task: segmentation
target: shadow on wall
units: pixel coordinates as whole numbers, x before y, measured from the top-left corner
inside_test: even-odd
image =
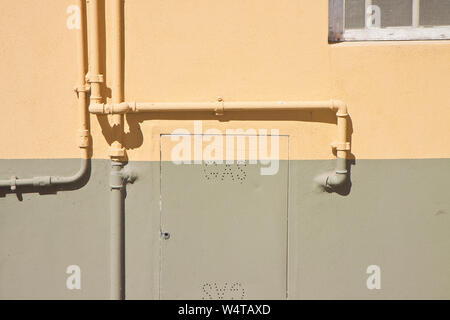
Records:
[[[337,119],[333,111],[324,110],[311,111],[283,111],[279,112],[273,111],[259,111],[256,113],[250,111],[246,112],[231,112],[219,117],[207,112],[189,112],[173,114],[169,112],[165,113],[159,113],[127,114],[126,119],[129,129],[129,131],[125,133],[123,146],[128,150],[141,147],[144,142],[144,137],[141,130],[140,124],[145,121],[156,120],[208,120],[231,121],[235,120],[244,121],[288,121],[311,122],[337,124]],[[340,195],[345,196],[349,194],[351,190],[351,167],[356,164],[356,157],[351,151],[346,161],[347,163],[348,177],[346,183],[332,191],[328,189],[322,190],[330,193],[335,192]],[[113,140],[113,129],[110,125],[106,116],[98,116],[102,132],[109,145]],[[349,117],[347,135],[347,141],[352,142],[353,125],[350,115]],[[336,157],[336,152],[334,149],[333,153]]]

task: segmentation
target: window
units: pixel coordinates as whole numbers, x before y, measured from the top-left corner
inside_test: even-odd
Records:
[[[417,40],[440,39],[450,39],[450,0],[329,0],[329,42],[348,41],[375,40]]]

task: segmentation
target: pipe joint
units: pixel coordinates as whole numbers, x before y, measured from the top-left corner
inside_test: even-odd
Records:
[[[123,189],[125,185],[129,183],[132,184],[136,181],[137,177],[136,173],[131,170],[127,167],[125,167],[123,162],[116,161],[112,161],[111,165],[110,180],[110,184],[111,190]]]
[[[131,111],[135,112],[137,108],[136,103],[132,103],[122,102],[123,103],[115,104],[91,103],[89,107],[89,112],[93,113],[94,114],[112,114],[110,115],[119,114],[124,114],[130,111]]]
[[[78,97],[79,93],[83,92],[87,93],[90,92],[91,88],[90,90],[90,85],[83,85],[75,87],[74,86],[74,91],[77,95]]]
[[[131,112],[135,113],[139,111],[137,107],[137,103],[133,101],[134,102],[130,102],[126,103],[128,104],[128,111],[126,112]]]
[[[88,108],[90,113],[97,114],[105,114],[105,104],[101,103],[91,103]]]
[[[135,176],[133,179],[133,175],[129,174],[127,170],[123,168],[125,167],[123,162],[116,161],[112,161],[111,165],[110,180],[110,186],[111,190],[119,190],[123,189],[125,184],[128,183],[133,183],[135,179]]]
[[[88,73],[85,78],[87,83],[102,83],[104,82],[104,78],[102,74],[92,74]]]
[[[223,116],[225,111],[224,101],[222,97],[218,97],[217,100],[217,105],[214,112],[216,116]]]
[[[10,189],[10,190],[14,192],[14,190],[15,192],[17,188],[16,184],[17,178],[16,176],[12,176],[10,182],[11,180]]]
[[[347,160],[344,158],[336,158],[336,168],[331,172],[321,174],[314,179],[317,184],[321,187],[321,190],[326,190],[330,192],[335,192],[345,185],[349,179],[349,172],[347,169]]]
[[[347,170],[336,170],[335,172],[327,177],[326,183],[326,187],[332,190],[334,190],[339,187],[343,185],[344,185],[347,180],[348,173]]]
[[[49,176],[45,176],[41,177],[34,177],[33,180],[33,187],[47,187],[51,185],[51,177]]]
[[[121,147],[117,147],[112,145],[109,149],[109,156],[113,159],[119,159],[119,160],[125,157],[126,156],[126,152],[125,148]]]
[[[126,102],[121,102],[123,103],[113,104],[109,104],[105,105],[105,110],[107,113],[114,114],[124,114],[130,111],[130,107],[128,103]]]
[[[87,130],[79,130],[78,133],[78,147],[81,148],[88,148],[90,144],[90,138],[89,131]]]
[[[111,190],[122,190],[124,186],[124,180],[122,175],[120,171],[121,169],[120,167],[118,170],[114,170],[114,166],[110,174],[110,186]]]
[[[346,103],[340,100],[331,100],[332,108],[332,109],[336,111],[336,116],[339,117],[347,117],[348,115],[348,111]]]
[[[350,142],[333,142],[331,145],[332,149],[338,151],[347,151],[351,150],[351,147]]]

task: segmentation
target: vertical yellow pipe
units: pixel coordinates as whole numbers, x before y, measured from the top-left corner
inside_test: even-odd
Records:
[[[78,145],[81,149],[82,154],[82,158],[87,159],[89,155],[90,134],[89,133],[89,114],[87,108],[87,96],[88,86],[86,86],[86,78],[85,80],[87,61],[86,53],[85,24],[85,0],[78,0],[78,5],[80,9],[80,28],[77,32],[77,70],[78,68],[77,86],[76,90],[78,95],[78,101],[80,128],[79,127],[78,138],[79,138]]]
[[[347,116],[339,116],[339,114],[337,118],[338,136],[338,143],[343,144],[345,144],[347,140],[347,129],[348,121]],[[343,159],[347,158],[347,155],[348,151],[346,150],[337,150],[336,154],[338,158],[343,158]]]
[[[90,84],[91,94],[90,99],[90,103],[102,103],[101,84],[103,81],[103,77],[100,73],[100,56],[99,21],[99,5],[97,0],[87,0],[88,5],[89,27],[88,29],[89,33],[89,71],[87,76],[87,80]]]
[[[111,22],[112,44],[110,50],[112,54],[112,70],[111,74],[112,86],[112,103],[117,104],[123,102],[124,98],[123,77],[123,41],[122,0],[114,0],[107,3],[112,5],[111,12]],[[124,160],[125,155],[125,151],[122,145],[122,140],[124,129],[124,116],[119,114],[120,115],[112,115],[112,136],[113,140],[109,152],[111,159],[118,161]]]

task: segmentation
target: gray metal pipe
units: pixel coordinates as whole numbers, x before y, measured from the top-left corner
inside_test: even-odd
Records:
[[[40,176],[31,178],[19,179],[14,176],[7,180],[0,180],[0,188],[10,188],[11,191],[15,191],[19,187],[51,187],[49,186],[60,187],[68,186],[74,184],[75,184],[83,179],[89,170],[90,164],[90,159],[81,159],[81,163],[80,168],[74,175],[70,176]]]
[[[349,179],[349,172],[347,168],[347,159],[339,157],[336,160],[336,166],[333,171],[321,174],[314,179],[315,183],[319,185],[322,190],[326,190],[332,192],[337,192],[342,191],[342,188],[348,183]]]
[[[125,299],[125,232],[124,197],[124,188],[125,180],[122,172],[123,166],[123,162],[111,161],[110,184],[111,189],[110,200],[110,298],[113,300],[120,300]]]
[[[343,158],[337,158],[336,161],[336,167],[335,171],[331,174],[327,176],[324,186],[329,189],[334,190],[333,191],[342,186],[346,183],[348,175],[347,164],[347,160]]]

